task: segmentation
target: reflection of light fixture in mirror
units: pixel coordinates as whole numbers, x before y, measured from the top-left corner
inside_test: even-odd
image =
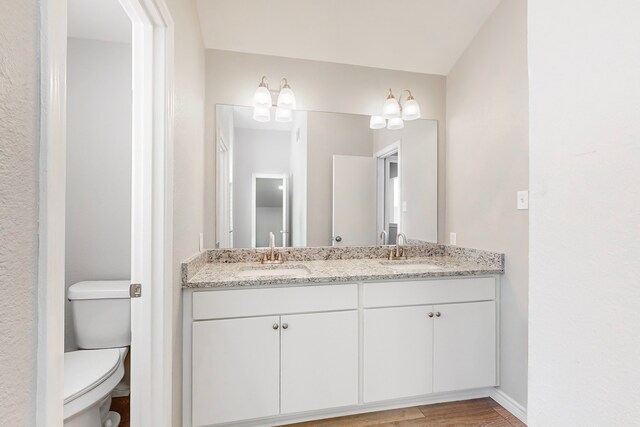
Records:
[[[255,106],[253,112],[253,119],[259,122],[269,122],[271,118],[270,111],[270,107],[263,107]]]
[[[293,121],[292,120],[292,110],[278,106],[276,109],[275,118],[276,122],[282,122],[284,123]]]
[[[404,127],[403,120],[409,121],[417,119],[421,117],[420,109],[419,105],[412,95],[410,91],[406,89],[401,92],[400,100],[397,100],[393,94],[390,88],[387,98],[383,105],[382,112],[382,116],[371,115],[370,129],[381,129],[385,127],[384,119],[388,119],[389,123],[385,123],[388,129],[400,129]],[[402,99],[405,93],[408,94],[406,101],[403,104]]]
[[[373,129],[381,129],[386,127],[386,120],[384,117],[380,116],[372,115],[370,121],[370,128]]]
[[[393,118],[388,120],[388,122],[387,129],[391,130],[395,130],[402,129],[404,126],[404,122],[402,118],[398,117],[397,118]]]
[[[254,112],[253,117],[256,121],[267,122],[271,120],[269,108],[273,106],[277,106],[276,115],[276,121],[281,122],[292,122],[292,110],[296,108],[296,98],[285,77],[281,81],[279,90],[270,90],[266,76],[263,76],[259,85],[254,94],[253,101]],[[277,103],[273,105],[273,98],[277,94]]]

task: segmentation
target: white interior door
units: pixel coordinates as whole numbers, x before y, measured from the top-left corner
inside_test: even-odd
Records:
[[[375,245],[377,238],[377,202],[376,193],[377,171],[377,159],[372,157],[333,155],[333,246],[354,245]]]

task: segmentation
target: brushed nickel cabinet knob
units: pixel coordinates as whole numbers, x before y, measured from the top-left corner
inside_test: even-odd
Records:
[[[272,326],[273,329],[276,330],[280,327],[279,326],[277,323],[274,323]]]
[[[283,329],[287,329],[288,328],[288,324],[287,323],[283,323],[282,327]]]
[[[441,313],[440,312],[436,312],[435,315],[437,317],[441,317]]]
[[[429,318],[431,318],[435,315],[434,314],[433,312],[429,312],[428,315]]]

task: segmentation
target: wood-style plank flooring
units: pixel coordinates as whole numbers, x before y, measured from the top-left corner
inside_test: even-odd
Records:
[[[125,397],[116,397],[112,399],[110,411],[118,412],[121,416],[121,421],[119,427],[130,427],[130,397],[129,396]]]
[[[378,426],[441,427],[453,427],[457,426],[474,427],[525,427],[527,426],[491,398],[484,398],[464,401],[429,405],[348,416],[288,425],[298,427],[357,427]]]

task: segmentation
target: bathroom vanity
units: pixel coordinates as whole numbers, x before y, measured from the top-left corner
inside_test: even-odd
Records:
[[[271,425],[450,400],[459,400],[489,395],[487,390],[499,384],[499,279],[504,270],[504,260],[501,254],[435,245],[410,248],[416,256],[400,261],[384,260],[389,249],[381,246],[361,248],[287,248],[283,256],[290,261],[274,266],[261,266],[257,261],[260,250],[216,250],[201,254],[183,265],[184,343],[184,426],[203,426],[234,423],[242,425]]]

